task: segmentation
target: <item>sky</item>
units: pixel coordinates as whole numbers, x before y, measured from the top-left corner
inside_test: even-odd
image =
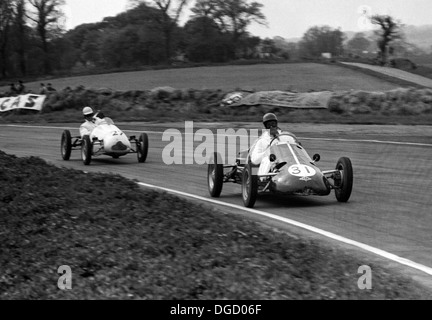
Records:
[[[349,31],[358,32],[370,30],[372,27],[366,18],[364,14],[388,14],[406,25],[423,25],[432,24],[432,0],[427,0],[248,0],[249,4],[253,1],[263,4],[261,11],[266,16],[267,27],[253,22],[248,29],[251,34],[264,38],[271,38],[278,36],[288,39],[293,38],[301,38],[310,27],[327,25],[333,28],[339,28],[343,31]],[[66,16],[66,28],[71,29],[81,24],[98,22],[102,21],[104,17],[116,15],[127,10],[130,0],[67,0],[64,9]],[[187,21],[190,11],[186,10],[183,15],[183,22]],[[196,1],[191,0],[192,4]]]

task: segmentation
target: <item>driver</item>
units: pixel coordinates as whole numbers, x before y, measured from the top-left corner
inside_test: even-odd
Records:
[[[100,110],[95,113],[91,107],[87,106],[83,108],[83,113],[85,120],[85,122],[81,124],[79,131],[80,131],[81,138],[85,135],[90,135],[94,129],[98,126],[102,124],[114,124],[114,123],[111,118],[106,117]]]
[[[81,138],[85,135],[90,135],[90,134],[97,125],[95,122],[94,113],[93,109],[91,107],[87,106],[82,109],[84,119],[85,117],[85,122],[81,124],[80,129],[79,128]]]
[[[263,117],[263,124],[266,130],[264,132],[256,141],[252,148],[251,156],[251,160],[254,165],[259,165],[258,175],[262,175],[266,174],[270,171],[272,163],[269,158],[270,154],[270,143],[272,139],[276,137],[282,133],[281,129],[278,126],[278,119],[274,113],[266,113]],[[294,139],[298,143],[295,135],[288,132],[283,132],[290,134]]]

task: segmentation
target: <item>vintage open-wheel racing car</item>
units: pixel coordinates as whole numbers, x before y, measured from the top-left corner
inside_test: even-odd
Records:
[[[215,152],[212,159],[208,165],[207,179],[209,192],[212,197],[219,197],[224,183],[230,182],[241,184],[241,192],[244,205],[251,208],[255,205],[258,194],[266,192],[288,195],[312,195],[327,196],[333,189],[338,202],[347,202],[351,195],[353,184],[353,170],[351,160],[347,157],[340,157],[336,164],[335,169],[321,171],[316,164],[320,159],[320,155],[316,154],[311,158],[302,145],[298,142],[288,133],[283,133],[270,140],[270,172],[258,176],[259,165],[252,164],[250,153],[254,146],[237,154],[235,164],[224,165],[219,153]]]
[[[138,138],[133,135],[129,137],[115,125],[113,121],[109,118],[104,118],[104,120],[92,131],[90,135],[78,136],[72,136],[69,130],[64,130],[61,137],[61,153],[63,160],[69,160],[71,155],[71,151],[79,149],[81,150],[81,157],[84,165],[89,165],[93,157],[104,155],[110,156],[116,159],[122,156],[132,153],[136,153],[139,164],[145,162],[147,157],[149,144],[148,139],[148,135],[145,133],[141,133]]]

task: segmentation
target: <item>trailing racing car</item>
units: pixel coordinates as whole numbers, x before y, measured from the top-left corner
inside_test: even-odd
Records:
[[[105,117],[91,133],[90,135],[78,136],[72,136],[69,130],[64,130],[61,137],[61,153],[63,160],[69,160],[71,155],[71,151],[79,149],[81,150],[81,157],[84,165],[90,165],[92,158],[102,155],[106,155],[116,159],[122,156],[132,153],[136,153],[139,164],[145,162],[148,154],[148,135],[145,133],[141,133],[138,138],[134,136],[127,137],[125,133],[118,128],[110,118]]]
[[[353,170],[351,160],[347,157],[340,157],[336,164],[335,169],[321,171],[316,164],[320,159],[320,155],[316,154],[311,158],[302,145],[292,138],[289,133],[282,133],[272,139],[270,143],[270,160],[271,164],[269,172],[258,176],[259,165],[252,164],[250,152],[254,146],[237,154],[235,164],[224,165],[219,153],[215,152],[212,159],[208,165],[207,177],[209,194],[213,197],[219,197],[224,183],[230,182],[240,184],[243,202],[246,207],[253,207],[260,193],[269,192],[286,195],[312,195],[325,196],[330,194],[333,189],[338,202],[347,202],[351,195],[353,184]]]

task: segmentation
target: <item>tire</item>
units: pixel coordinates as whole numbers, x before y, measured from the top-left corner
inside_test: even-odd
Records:
[[[340,171],[341,175],[340,179],[336,180],[335,183],[336,186],[340,187],[339,189],[335,189],[335,193],[336,199],[340,202],[347,202],[349,199],[352,191],[353,181],[353,173],[352,164],[349,158],[345,157],[341,157],[338,161],[336,165],[336,169]]]
[[[148,135],[145,133],[141,133],[137,145],[137,154],[138,162],[140,163],[144,163],[146,160],[148,153],[148,144],[149,146],[148,139]]]
[[[63,160],[69,160],[70,158],[72,147],[72,141],[71,135],[69,130],[64,130],[61,137],[61,153]]]
[[[249,208],[253,208],[254,205],[256,201],[258,192],[258,179],[257,175],[253,175],[252,171],[252,167],[250,163],[249,164],[245,166],[243,173],[242,180],[242,196],[244,205]]]
[[[209,193],[211,197],[219,197],[221,193],[223,185],[223,177],[224,173],[223,170],[223,164],[218,163],[218,154],[216,151],[214,154],[214,163],[212,164],[208,164],[208,170],[207,177],[208,187]]]
[[[93,147],[89,137],[88,135],[84,135],[82,140],[81,151],[82,160],[84,164],[85,165],[89,165],[91,161]]]

